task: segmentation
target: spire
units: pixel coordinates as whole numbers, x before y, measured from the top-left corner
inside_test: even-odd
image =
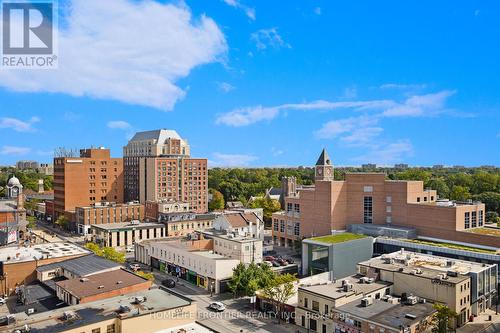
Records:
[[[325,165],[331,165],[331,161],[329,156],[325,148],[324,148],[316,163],[316,166]]]

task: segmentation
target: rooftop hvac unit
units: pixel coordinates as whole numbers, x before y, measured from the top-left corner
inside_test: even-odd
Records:
[[[130,307],[125,305],[120,305],[119,310],[120,313],[126,313],[131,311]]]
[[[414,305],[418,303],[418,298],[415,296],[409,296],[408,298],[407,296],[406,303],[408,305]]]
[[[361,305],[364,307],[366,307],[373,304],[373,298],[369,297],[366,297],[361,299]]]
[[[81,278],[80,277],[80,282],[83,282],[81,283],[89,281],[89,279],[85,277]]]
[[[447,271],[447,275],[452,277],[456,277],[458,276],[458,272],[457,271],[453,271],[449,270],[451,271]]]
[[[407,313],[406,315],[405,313],[405,318],[406,318],[414,320],[418,317],[416,315]]]
[[[353,285],[349,283],[345,284],[343,287],[343,291],[345,291],[345,292],[349,291],[353,289]]]
[[[395,297],[391,297],[387,302],[391,304],[399,304],[400,302],[400,298]]]
[[[132,225],[136,225],[140,224],[140,221],[138,220],[132,220],[131,223]]]
[[[374,278],[365,277],[361,277],[359,282],[361,283],[370,284],[374,282]]]
[[[419,301],[419,303],[425,304],[426,303],[426,299],[424,298],[420,298]]]
[[[67,320],[75,319],[77,317],[75,313],[72,311],[64,311],[63,314],[62,319],[66,321]]]

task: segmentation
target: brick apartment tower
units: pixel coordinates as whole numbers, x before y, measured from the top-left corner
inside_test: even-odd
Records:
[[[54,158],[54,213],[56,218],[67,211],[74,211],[76,206],[89,206],[102,201],[121,203],[123,202],[123,160],[120,158],[110,158],[110,149],[100,148],[80,149],[80,157],[58,157]]]
[[[190,210],[199,213],[208,212],[208,172],[207,159],[200,159],[190,158],[190,147],[186,140],[181,138],[176,131],[172,130],[161,129],[157,130],[136,133],[124,148],[124,158],[125,192],[127,200],[138,200],[142,203],[149,201],[169,200],[177,202],[189,202]]]

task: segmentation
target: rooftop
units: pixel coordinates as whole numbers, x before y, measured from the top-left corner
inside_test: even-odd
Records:
[[[0,249],[0,261],[7,263],[25,262],[29,261],[70,256],[90,254],[91,252],[72,243],[60,242],[49,243],[33,245],[29,247],[18,246],[6,247]]]
[[[152,289],[141,292],[129,294],[92,302],[66,307],[48,312],[40,313],[36,313],[29,316],[24,313],[16,314],[16,325],[0,327],[0,332],[12,332],[14,327],[22,327],[26,324],[31,327],[31,333],[54,333],[63,332],[68,330],[114,318],[119,316],[123,319],[134,317],[181,307],[186,306],[192,303],[186,298],[181,297],[162,289]],[[68,311],[75,313],[76,317],[70,320],[63,320],[63,313]],[[135,304],[134,301],[136,296],[142,296],[146,297],[146,301],[140,304]],[[127,306],[131,311],[118,314],[119,306]]]
[[[164,228],[165,226],[164,224],[160,223],[149,223],[145,222],[139,223],[123,222],[119,222],[121,223],[116,223],[94,224],[90,226],[93,228],[100,229],[108,231],[111,231],[119,229],[137,229],[158,228]]]
[[[303,290],[333,299],[337,299],[354,295],[371,293],[371,292],[388,287],[393,284],[391,283],[383,281],[376,281],[369,283],[364,283],[359,280],[364,276],[358,275],[353,275],[342,279],[337,280],[334,282],[324,282],[310,285],[307,283],[299,287],[299,289]],[[353,286],[351,290],[345,291],[342,286],[344,280],[349,282]]]
[[[417,244],[433,246],[440,247],[448,248],[458,250],[468,251],[489,254],[496,254],[496,251],[494,250],[479,248],[465,245],[434,241],[419,239],[397,239],[405,242],[409,242]]]
[[[60,268],[66,271],[70,271],[74,276],[82,277],[98,273],[107,270],[119,269],[121,266],[114,262],[92,254],[76,258],[67,260],[57,263],[40,266],[37,269],[38,272],[42,272],[54,270]]]
[[[341,233],[333,235],[329,235],[325,236],[309,238],[309,240],[311,240],[317,242],[333,244],[336,243],[340,243],[354,240],[368,237],[368,236],[360,234],[356,234],[345,232],[346,233]]]
[[[467,279],[470,272],[478,273],[491,265],[460,260],[401,250],[390,254],[385,254],[379,257],[373,258],[364,262],[359,263],[359,265],[391,271],[398,271],[404,274],[418,275],[425,278],[434,279],[439,278],[440,274],[445,276],[445,280],[450,283],[459,283]]]
[[[478,228],[470,229],[469,232],[486,235],[492,236],[496,236],[500,237],[500,228],[484,227],[482,228]]]
[[[157,130],[153,130],[149,131],[138,132],[134,135],[130,141],[131,142],[135,141],[156,140],[156,142],[160,143],[164,143],[166,139],[170,138],[182,140],[178,133],[174,130],[160,129]]]
[[[1,200],[0,198],[0,212],[12,212],[17,211],[17,199],[6,199],[2,198]]]
[[[214,229],[209,229],[201,232],[201,233],[209,238],[212,237],[226,239],[231,241],[244,243],[249,242],[261,241],[260,239],[252,237],[241,236],[236,234],[228,233]]]
[[[432,315],[435,311],[432,304],[428,303],[418,303],[414,305],[391,304],[382,300],[374,300],[373,304],[366,307],[361,305],[360,299],[341,306],[337,308],[338,311],[350,314],[356,317],[365,319],[386,326],[399,329],[401,326],[405,327],[410,326]],[[410,317],[406,315],[412,315]]]
[[[84,278],[77,278],[56,282],[56,285],[64,289],[71,294],[78,298],[87,297],[116,290],[122,289],[146,282],[147,280],[131,272],[121,269],[107,272],[95,274]]]

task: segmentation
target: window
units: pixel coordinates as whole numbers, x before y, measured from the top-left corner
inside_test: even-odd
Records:
[[[393,202],[392,201],[392,196],[387,196],[386,198],[386,202],[389,203]]]
[[[434,196],[431,196],[430,200],[433,201],[434,201]]]
[[[477,213],[478,212],[474,211],[472,213],[472,228],[478,227],[477,226]]]
[[[364,186],[363,192],[364,191],[365,193],[369,193],[373,192],[373,186]]]
[[[308,305],[308,298],[304,298],[304,307],[306,307],[307,309]]]
[[[109,324],[111,325],[107,325],[107,328],[106,333],[115,333],[115,324]]]
[[[373,223],[373,198],[370,196],[365,196],[364,199],[364,209],[363,222],[366,223]]]
[[[324,314],[328,314],[329,309],[328,304],[325,304],[324,307]]]
[[[294,230],[294,235],[299,236],[300,234],[300,223],[296,222],[298,223],[295,223]]]
[[[284,220],[280,220],[280,232],[285,232],[285,224]]]
[[[292,210],[293,204],[291,203],[287,203],[287,212],[291,212]]]
[[[319,302],[313,300],[312,303],[312,310],[317,311],[319,311]]]
[[[390,206],[386,206],[386,211],[387,213],[391,213],[392,211],[392,207]]]
[[[93,328],[91,332],[94,333],[100,333],[101,331],[101,329],[99,328],[95,328],[94,330]]]
[[[483,212],[481,209],[479,212],[478,226],[483,226],[484,221]]]
[[[420,197],[417,197],[417,202],[420,202]]]
[[[465,212],[465,216],[464,227],[465,229],[469,229],[470,227],[470,212]]]
[[[327,333],[327,326],[324,324],[322,324],[322,333]]]
[[[313,319],[310,319],[309,327],[312,331],[316,331],[317,329],[317,321]]]
[[[392,216],[386,216],[386,223],[392,223]]]
[[[276,219],[274,219],[274,225],[273,223],[274,229],[274,231],[278,231],[278,220]]]

